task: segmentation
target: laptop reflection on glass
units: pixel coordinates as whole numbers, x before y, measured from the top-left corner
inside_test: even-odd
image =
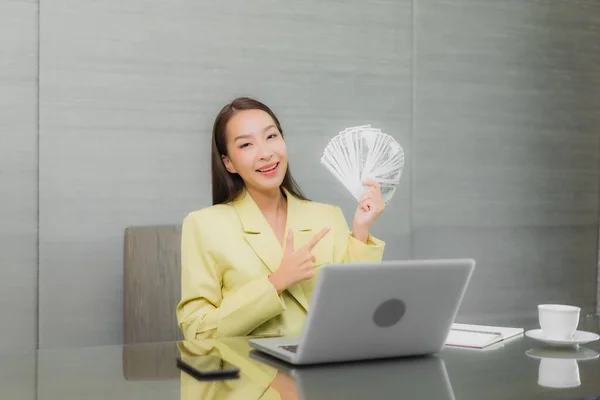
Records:
[[[254,350],[250,352],[250,358],[272,367],[294,379],[299,398],[304,399],[342,399],[346,400],[361,399],[394,399],[399,398],[418,399],[455,400],[453,389],[443,359],[437,356],[414,357],[395,359],[377,360],[349,363],[341,363],[311,366],[295,366],[263,353]]]

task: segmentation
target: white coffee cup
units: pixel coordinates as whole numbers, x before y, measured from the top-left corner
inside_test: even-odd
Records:
[[[567,340],[572,338],[578,326],[580,317],[580,307],[556,304],[543,304],[538,306],[538,314],[539,322],[543,335],[549,339],[562,340]]]

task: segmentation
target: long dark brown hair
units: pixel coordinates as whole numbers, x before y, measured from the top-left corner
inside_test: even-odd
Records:
[[[222,156],[227,156],[226,135],[227,124],[236,112],[244,110],[251,110],[256,109],[261,110],[269,114],[273,120],[277,128],[283,137],[283,131],[278,119],[269,107],[257,100],[247,97],[239,97],[223,107],[215,119],[212,133],[211,156],[212,195],[213,205],[227,203],[232,201],[241,193],[244,188],[244,181],[237,173],[233,174],[228,171],[223,163]],[[294,196],[303,200],[308,200],[304,195],[292,176],[288,162],[288,167],[281,186],[286,189]]]

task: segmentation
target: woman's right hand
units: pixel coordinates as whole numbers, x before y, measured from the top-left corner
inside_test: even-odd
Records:
[[[284,255],[281,263],[278,269],[269,276],[269,279],[277,291],[277,293],[280,293],[297,283],[313,277],[315,273],[315,257],[310,253],[316,245],[330,230],[330,228],[325,228],[318,232],[306,245],[294,252],[294,246],[293,231],[289,229]]]

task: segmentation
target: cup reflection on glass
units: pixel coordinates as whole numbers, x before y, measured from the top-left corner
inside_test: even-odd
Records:
[[[569,388],[576,387],[581,385],[578,362],[574,359],[542,358],[539,365],[538,380],[538,385],[551,388]]]

